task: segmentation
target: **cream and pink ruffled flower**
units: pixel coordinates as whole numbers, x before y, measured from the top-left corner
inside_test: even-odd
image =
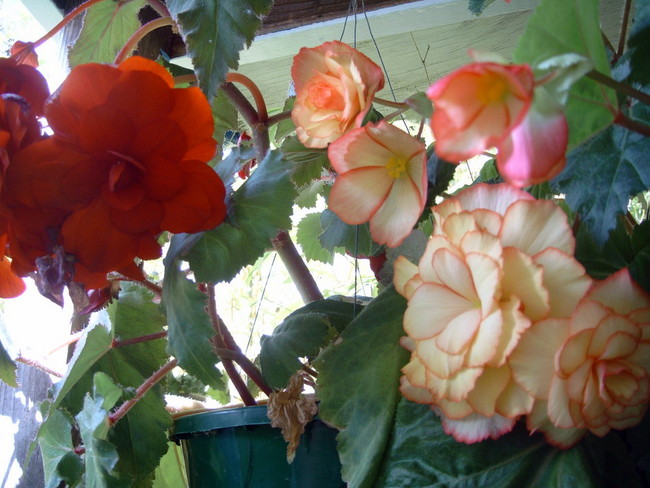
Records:
[[[423,211],[426,200],[427,183],[425,147],[420,141],[385,121],[381,121],[376,124],[369,124],[349,132],[330,145],[328,149],[329,160],[338,174],[329,196],[329,207],[344,222],[354,225],[370,222],[370,232],[374,241],[392,247],[399,245],[411,232]]]
[[[435,229],[417,266],[400,257],[395,264],[395,284],[398,291],[409,300],[404,319],[405,337],[402,344],[411,352],[411,359],[403,369],[401,391],[409,400],[429,404],[441,414],[446,431],[462,442],[476,442],[489,437],[495,438],[511,429],[519,416],[530,413],[534,402],[533,395],[514,381],[509,359],[520,338],[535,320],[569,317],[591,284],[583,268],[573,257],[575,243],[565,214],[553,201],[541,201],[509,185],[492,185],[478,184],[433,208]]]
[[[527,65],[508,65],[490,61],[479,61],[460,68],[430,86],[427,92],[435,107],[431,122],[433,132],[436,139],[436,152],[441,158],[455,162],[466,160],[492,147],[497,147],[497,168],[506,181],[518,187],[526,186],[547,181],[559,173],[565,165],[568,136],[568,127],[561,105],[551,98],[542,87],[536,87],[532,69]],[[482,54],[472,53],[478,60]]]
[[[295,86],[296,98],[292,112],[292,116],[298,138],[306,147],[317,148],[325,147],[352,128],[360,127],[364,117],[370,108],[374,94],[383,88],[384,78],[381,68],[366,56],[346,44],[332,40],[314,48],[302,48],[294,58],[291,73]]]
[[[544,320],[534,323],[513,352],[510,363],[517,381],[538,400],[527,420],[530,431],[541,430],[549,442],[562,447],[569,447],[582,437],[587,430],[601,437],[612,429],[625,429],[640,422],[650,400],[650,296],[634,284],[627,269],[623,269],[601,282],[595,283],[570,318]]]

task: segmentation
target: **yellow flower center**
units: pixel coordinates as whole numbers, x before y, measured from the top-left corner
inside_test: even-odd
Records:
[[[502,77],[494,75],[486,75],[481,77],[478,83],[477,92],[477,96],[481,103],[485,104],[489,104],[502,101],[505,98],[509,91],[509,87]]]
[[[395,179],[398,179],[402,174],[406,172],[407,161],[405,158],[397,156],[392,156],[388,161],[386,165],[386,169],[389,175]]]

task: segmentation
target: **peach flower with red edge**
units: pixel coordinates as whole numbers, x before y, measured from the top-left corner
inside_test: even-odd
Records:
[[[351,131],[329,145],[328,154],[330,162],[338,174],[330,193],[328,201],[329,207],[344,222],[354,225],[370,222],[370,233],[375,242],[392,247],[398,246],[411,232],[422,212],[426,201],[427,181],[425,147],[420,141],[385,121],[380,121]]]
[[[374,94],[383,88],[384,78],[381,68],[363,54],[344,43],[337,41],[332,41],[313,48],[302,48],[294,58],[291,73],[295,87],[296,95],[292,116],[298,138],[306,147],[323,148],[351,129],[360,126],[371,105]]]
[[[462,67],[430,86],[426,94],[433,101],[434,109],[431,124],[436,141],[436,153],[445,160],[457,162],[469,159],[492,147],[497,147],[497,168],[506,181],[517,187],[527,186],[549,180],[563,169],[566,159],[565,155],[568,139],[568,126],[561,106],[548,95],[543,87],[536,88],[532,69],[527,65],[508,65],[489,61],[473,63]]]
[[[536,200],[531,196],[506,184],[492,185],[478,184],[432,208],[435,221],[434,231],[417,266],[400,257],[396,262],[394,282],[397,290],[409,300],[404,319],[405,337],[401,343],[411,352],[411,359],[403,369],[401,391],[409,400],[429,404],[442,415],[444,428],[458,440],[469,443],[496,437],[510,430],[520,416],[528,413],[533,406],[533,396],[514,380],[508,358],[533,320],[568,316],[591,284],[583,268],[573,257],[575,243],[565,215],[554,202]]]
[[[595,283],[569,318],[544,320],[534,323],[522,338],[512,355],[510,363],[516,380],[536,398],[535,408],[528,418],[529,430],[541,430],[550,442],[564,448],[571,447],[587,430],[602,437],[612,429],[624,429],[640,423],[650,400],[650,295],[638,287],[633,281],[627,269],[623,269],[604,280]]]
[[[216,143],[212,137],[213,121],[210,105],[199,88],[175,88],[172,76],[158,63],[139,57],[131,57],[118,66],[91,63],[75,67],[57,92],[46,104],[46,116],[54,134],[48,139],[31,145],[19,153],[7,173],[7,197],[11,205],[66,213],[60,228],[60,242],[67,253],[76,255],[80,268],[88,275],[133,269],[133,258],[151,259],[160,256],[160,247],[155,239],[163,231],[192,233],[217,227],[225,217],[225,188],[217,174],[207,163],[214,155]]]

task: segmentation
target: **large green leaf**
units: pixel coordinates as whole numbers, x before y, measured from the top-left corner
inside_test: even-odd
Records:
[[[93,378],[106,378],[132,392],[168,360],[165,339],[156,339],[116,347],[99,347],[91,348],[86,344],[77,361],[77,369],[85,364],[86,370],[80,370],[74,382],[68,388],[59,390],[56,403],[71,412],[79,412],[83,406],[84,399],[93,386]],[[119,457],[116,469],[122,476],[138,483],[150,478],[166,449],[167,441],[166,432],[171,424],[171,418],[166,410],[161,388],[156,386],[145,395],[113,428],[108,435],[110,442],[117,450]],[[107,308],[108,316],[102,315],[99,320],[110,320],[116,342],[145,336],[162,331],[166,321],[164,316],[152,301],[153,294],[143,287],[123,282],[120,297]],[[111,334],[98,345],[102,346],[110,340],[109,345],[113,346]],[[107,328],[97,325],[98,331]],[[92,342],[98,342],[96,337]]]
[[[650,138],[617,126],[613,126],[597,135],[569,154],[566,169],[554,180],[559,191],[566,194],[566,201],[572,211],[577,212],[582,220],[587,224],[596,242],[601,245],[607,241],[610,230],[616,226],[616,218],[619,213],[627,212],[629,197],[650,188],[650,167],[647,163],[647,156],[650,151]],[[647,115],[643,120],[650,119]]]
[[[64,377],[57,383],[53,386],[54,394],[54,398],[50,408],[56,408],[80,382],[85,384],[83,391],[86,392],[92,383],[91,377],[94,371],[93,368],[98,361],[111,349],[114,336],[112,327],[97,323],[87,329],[85,333],[76,345],[72,359],[69,361],[67,371]],[[77,406],[76,411],[80,408]]]
[[[616,439],[598,440],[586,440],[569,450],[560,450],[547,444],[541,435],[530,435],[522,425],[517,425],[513,431],[496,440],[489,440],[470,445],[456,441],[445,433],[439,419],[428,406],[415,404],[402,399],[398,408],[391,443],[376,488],[441,488],[445,487],[466,488],[593,488],[622,486],[639,487],[638,477],[632,472],[621,469],[626,475],[615,484],[606,482],[609,475],[603,471],[612,469],[609,465],[617,465],[614,470],[625,464],[624,447],[614,459],[603,455],[605,447]],[[596,468],[593,458],[594,450],[606,465]]]
[[[161,460],[160,466],[156,470],[152,488],[183,488],[187,486],[187,479],[184,462],[182,448],[174,442],[169,442],[168,446],[168,450]]]
[[[598,0],[542,0],[535,10],[513,54],[513,58],[516,63],[529,63],[533,65],[552,57],[569,53],[576,53],[588,57],[592,62],[596,70],[606,75],[611,73],[603,42],[600,28]],[[614,92],[585,77],[575,83],[571,89],[565,112],[569,126],[569,147],[573,147],[609,125],[613,120],[613,114],[609,107],[616,107],[616,98]]]
[[[326,346],[354,318],[355,308],[354,303],[331,299],[325,299],[312,302],[291,314],[273,331],[272,335],[263,335],[261,342],[260,363],[263,375],[269,386],[276,388],[285,388],[290,377],[303,366],[299,358],[313,358],[318,354],[321,348]]]
[[[272,0],[168,0],[167,5],[172,16],[176,20],[194,66],[201,88],[210,99],[214,96],[219,84],[224,81],[228,68],[237,69],[239,62],[239,52],[251,43],[257,30],[261,24],[261,17],[270,11]]]
[[[401,369],[408,359],[408,353],[399,344],[399,338],[403,335],[402,320],[407,302],[390,287],[370,303],[364,309],[342,333],[340,342],[327,348],[319,357],[315,364],[319,372],[317,393],[321,400],[319,414],[325,421],[343,430],[337,437],[339,453],[342,465],[342,475],[351,488],[370,487],[377,475],[392,429],[396,407],[400,396],[398,388]]]
[[[19,387],[16,380],[16,364],[14,363],[1,342],[0,343],[0,379],[10,386],[15,388]]]
[[[206,303],[206,296],[198,290],[196,284],[186,278],[180,269],[178,261],[166,262],[163,289],[163,302],[167,312],[169,348],[172,355],[177,359],[180,366],[206,384],[217,388],[220,382],[220,374],[215,365],[219,361],[214,351],[211,342],[215,332],[205,311]]]
[[[650,267],[650,219],[635,227],[631,235],[626,230],[623,223],[619,218],[619,224],[610,234],[608,241],[601,247],[594,241],[591,234],[582,226],[576,236],[576,258],[580,261],[591,276],[597,279],[604,279],[621,268],[629,267],[632,277],[650,294],[650,277],[647,271]]]
[[[63,473],[78,471],[81,466],[81,459],[74,453],[74,449],[71,432],[72,425],[71,420],[67,414],[60,410],[54,410],[43,424],[39,432],[38,442],[43,460],[43,464],[45,480],[45,488],[56,488],[64,478]],[[69,476],[68,478],[68,484],[73,484]],[[62,461],[64,465],[63,469],[59,468]],[[76,464],[76,468],[72,467]]]
[[[87,394],[84,400],[83,408],[76,417],[80,435],[85,449],[84,457],[85,467],[85,486],[89,488],[114,488],[131,486],[128,482],[120,479],[118,474],[115,470],[119,458],[116,448],[107,440],[110,424],[108,419],[109,411],[114,405],[114,401],[110,401],[109,398],[114,399],[114,390],[116,386],[104,381],[95,383],[93,395]]]
[[[271,151],[260,165],[233,195],[233,203],[228,220],[215,229],[204,233],[202,237],[185,256],[198,281],[209,282],[230,281],[244,266],[254,263],[271,245],[271,239],[276,236],[278,231],[290,228],[291,222],[292,205],[296,191],[291,181],[292,165],[277,151]]]
[[[138,17],[138,12],[148,3],[144,0],[131,0],[129,1],[105,1],[97,3],[87,10],[84,18],[82,30],[78,39],[70,50],[69,55],[70,67],[85,63],[113,63],[117,54],[129,38],[141,26]]]

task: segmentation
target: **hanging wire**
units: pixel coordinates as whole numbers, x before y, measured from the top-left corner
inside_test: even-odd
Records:
[[[263,287],[261,295],[259,299],[258,304],[248,339],[245,349],[244,355],[247,354],[252,341],[253,334],[264,298],[265,294],[270,278],[271,274],[277,255],[278,254],[274,252],[267,276]]]
[[[362,10],[368,29],[371,39],[375,47],[377,54],[388,84],[391,95],[394,101],[398,101],[396,97],[391,80],[382,57],[381,52],[375,37],[372,31],[371,25],[366,11],[365,4],[365,0],[361,0]],[[410,130],[406,121],[404,117],[401,114],[400,117],[403,122],[405,127],[408,134],[410,134]]]

